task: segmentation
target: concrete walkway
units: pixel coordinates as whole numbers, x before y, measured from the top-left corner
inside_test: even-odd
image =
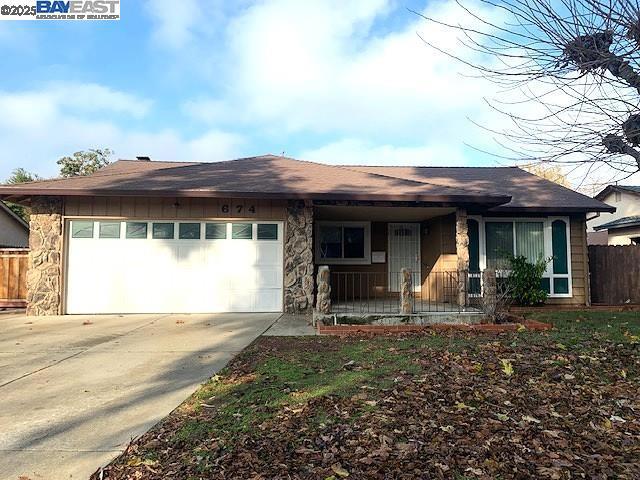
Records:
[[[95,470],[108,462],[125,448],[130,439],[143,433],[174,409],[204,381],[270,326],[281,315],[269,314],[79,316],[28,318],[21,314],[0,313],[0,479],[16,480],[22,475],[32,480],[85,479]]]
[[[312,315],[283,314],[276,322],[272,324],[270,328],[262,335],[267,336],[304,336],[317,335],[316,329],[312,324]]]

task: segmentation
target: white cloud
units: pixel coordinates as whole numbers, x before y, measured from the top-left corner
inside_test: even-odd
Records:
[[[82,149],[109,147],[121,158],[132,158],[138,155],[147,155],[157,159],[169,159],[206,161],[221,160],[242,155],[246,142],[242,136],[212,128],[199,135],[187,136],[173,128],[154,130],[126,127],[116,119],[109,119],[110,114],[125,114],[135,119],[147,113],[151,105],[149,101],[96,84],[79,85],[68,88],[54,85],[40,91],[0,92],[0,158],[0,181],[8,177],[13,169],[21,167],[44,176],[53,176],[57,174],[56,159]],[[69,98],[69,91],[74,92],[73,98]]]
[[[146,8],[156,25],[156,29],[153,36],[154,41],[166,46],[178,49],[184,46],[188,43],[193,40],[195,32],[193,31],[200,23],[204,19],[200,1],[196,0],[181,0],[178,6],[174,0],[149,0],[146,4]]]
[[[128,115],[139,119],[147,114],[152,104],[151,100],[141,98],[97,84],[64,83],[51,83],[39,90],[12,92],[0,91],[0,124],[9,129],[47,128],[55,128],[54,120],[65,113],[99,113],[103,114],[112,113]]]
[[[472,128],[465,116],[487,112],[482,97],[494,91],[494,85],[460,76],[460,65],[428,47],[418,38],[416,31],[421,31],[424,37],[436,40],[440,46],[456,48],[456,33],[435,26],[408,12],[409,24],[400,31],[376,36],[371,29],[374,22],[385,18],[392,4],[383,0],[350,2],[274,0],[255,4],[233,19],[227,29],[228,67],[224,72],[227,88],[220,97],[200,98],[185,102],[183,110],[199,121],[257,127],[266,131],[291,134],[304,133],[336,133],[342,137],[384,135],[387,141],[401,140],[415,143],[448,136],[460,143],[461,133]],[[444,19],[456,19],[459,13],[449,1],[429,6],[429,13]]]

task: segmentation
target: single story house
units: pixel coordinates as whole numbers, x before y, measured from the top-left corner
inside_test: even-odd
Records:
[[[29,225],[19,216],[7,206],[4,202],[0,201],[0,248],[27,248],[29,241]]]
[[[585,216],[590,212],[613,212],[615,208],[514,167],[481,168],[330,165],[268,155],[213,163],[151,161],[146,157],[115,162],[91,176],[49,180],[0,188],[0,198],[31,206],[31,223],[28,315],[113,313],[206,312],[309,312],[313,305],[317,267],[326,264],[335,276],[333,287],[334,300],[369,300],[369,294],[394,296],[400,288],[399,274],[404,268],[411,272],[416,297],[435,302],[465,302],[467,297],[481,294],[483,269],[505,269],[508,254],[524,255],[531,259],[550,258],[543,284],[549,294],[549,304],[589,304],[589,283]]]
[[[596,199],[616,207],[615,213],[596,215],[588,221],[589,230],[594,230],[588,234],[589,244],[620,245],[640,244],[640,186],[609,185],[595,196]]]

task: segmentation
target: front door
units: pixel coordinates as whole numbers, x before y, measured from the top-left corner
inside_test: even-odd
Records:
[[[413,279],[414,291],[420,291],[421,277],[420,242],[420,223],[388,223],[388,262],[389,290],[392,292],[399,292],[400,288],[400,273],[403,268],[411,270]]]

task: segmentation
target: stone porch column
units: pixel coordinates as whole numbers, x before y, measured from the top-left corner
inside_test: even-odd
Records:
[[[28,316],[58,315],[62,313],[62,235],[63,231],[62,216],[62,200],[57,197],[37,197],[32,200],[30,219],[29,254],[29,268],[27,272],[27,308],[26,312]]]
[[[467,306],[467,277],[469,269],[469,241],[467,219],[467,210],[459,207],[456,211],[456,247],[457,261],[458,283],[458,304],[463,308]]]
[[[328,266],[320,266],[318,269],[316,285],[317,285],[316,304],[316,312],[327,315],[331,313],[331,295],[330,274],[330,270]]]
[[[313,260],[313,207],[302,201],[289,201],[287,209],[287,218],[285,228],[284,261],[284,312],[289,313],[311,313],[313,306],[314,282],[313,275],[314,271]]]

